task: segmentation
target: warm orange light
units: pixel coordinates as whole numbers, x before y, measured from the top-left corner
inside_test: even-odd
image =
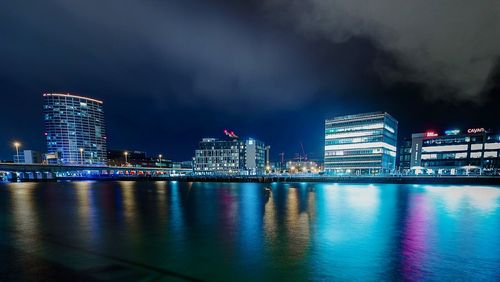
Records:
[[[81,96],[75,95],[73,95],[69,93],[65,94],[53,93],[44,93],[43,95],[44,97],[49,96],[50,96],[69,97],[81,99],[83,99],[95,102],[101,104],[104,102],[96,99]]]

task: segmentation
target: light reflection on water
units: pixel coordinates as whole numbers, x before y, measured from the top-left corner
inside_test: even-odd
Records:
[[[494,280],[500,277],[500,191],[497,187],[408,185],[363,185],[300,183],[291,184],[144,182],[13,183],[0,186],[0,237],[4,248],[35,254],[30,258],[32,264],[38,260],[46,262],[42,270],[23,270],[50,272],[59,260],[55,257],[77,252],[76,257],[92,256],[85,259],[96,265],[114,263],[153,275],[172,275],[181,274],[204,280],[389,280]],[[0,268],[0,274],[25,263],[27,259],[19,260],[13,252],[2,252],[0,262],[9,262],[8,267]],[[80,260],[68,260],[63,266],[73,271],[93,274],[80,265]],[[54,244],[63,251],[56,253],[47,251]],[[264,187],[273,188],[269,194]]]

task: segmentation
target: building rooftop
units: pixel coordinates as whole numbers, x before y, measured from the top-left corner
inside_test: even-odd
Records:
[[[377,111],[375,112],[371,112],[358,114],[339,116],[337,116],[331,119],[326,119],[326,122],[337,121],[347,120],[358,119],[362,119],[370,117],[380,116],[384,116],[385,115],[390,117],[395,121],[397,122],[397,120],[389,114],[386,112],[381,111]]]
[[[44,93],[43,95],[44,97],[48,96],[52,96],[67,97],[83,99],[91,101],[102,104],[104,102],[99,100],[87,97],[75,95],[68,93],[64,94],[56,93]]]

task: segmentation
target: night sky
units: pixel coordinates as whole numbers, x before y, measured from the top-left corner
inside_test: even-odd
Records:
[[[195,0],[149,1],[116,0],[80,1],[57,0],[31,1],[6,0],[0,2],[0,93],[2,99],[0,121],[0,159],[11,159],[14,152],[12,140],[21,140],[24,149],[45,150],[42,110],[42,93],[72,93],[104,100],[109,149],[145,150],[151,155],[162,153],[168,158],[179,161],[190,159],[199,140],[204,137],[222,137],[225,127],[244,137],[254,137],[271,145],[271,158],[278,159],[279,152],[285,152],[288,159],[301,151],[301,142],[310,157],[322,158],[324,119],[332,116],[382,110],[388,112],[399,121],[400,138],[429,129],[442,130],[453,128],[484,127],[500,131],[500,60],[500,1],[410,1],[389,0],[371,1],[339,0],[199,1]]]

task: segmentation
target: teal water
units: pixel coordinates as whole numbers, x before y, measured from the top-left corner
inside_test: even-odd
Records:
[[[62,183],[22,183],[0,184],[0,280],[44,280],[165,281],[180,280],[231,281],[379,281],[383,280],[438,281],[500,281],[500,188],[483,186],[370,185],[306,183],[289,184],[144,182],[66,182]],[[265,187],[273,188],[269,194]]]

